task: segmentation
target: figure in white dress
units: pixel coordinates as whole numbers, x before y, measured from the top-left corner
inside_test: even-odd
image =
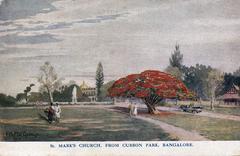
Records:
[[[54,109],[56,120],[58,122],[60,122],[61,113],[61,109],[59,104],[57,102],[56,105]]]
[[[136,116],[137,116],[138,112],[137,108],[138,110],[137,105],[138,104],[134,104],[133,111],[133,115]]]
[[[130,117],[134,115],[133,114],[134,107],[132,103],[130,103],[128,107],[129,109],[129,113]]]

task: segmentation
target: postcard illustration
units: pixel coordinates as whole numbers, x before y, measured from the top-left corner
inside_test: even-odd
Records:
[[[222,141],[240,141],[240,37],[240,1],[232,0],[90,0],[0,0],[0,141],[4,142],[37,141]]]

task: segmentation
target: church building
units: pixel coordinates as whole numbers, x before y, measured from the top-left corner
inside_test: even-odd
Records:
[[[95,87],[91,87],[86,84],[84,80],[83,82],[80,86],[80,88],[83,94],[88,97],[91,101],[92,102],[98,101],[97,100],[96,93],[96,88]]]

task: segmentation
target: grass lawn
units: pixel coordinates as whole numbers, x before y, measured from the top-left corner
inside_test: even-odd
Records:
[[[209,139],[214,140],[240,140],[240,122],[236,121],[227,120],[204,117],[198,116],[191,114],[170,114],[165,116],[160,116],[154,115],[156,116],[152,116],[146,115],[148,116],[158,120],[164,121],[165,122],[187,130],[194,131],[195,131]]]
[[[214,107],[214,112],[223,114],[232,115],[240,116],[240,107]],[[211,111],[210,107],[205,107],[206,110]]]
[[[10,109],[0,110],[0,136],[3,141],[116,141],[131,140],[135,141],[166,140],[173,140],[169,135],[162,130],[149,123],[139,120],[130,118],[129,116],[120,113],[108,111],[103,109],[95,108],[79,107],[81,108],[62,108],[62,113],[61,122],[57,124],[57,123],[50,124],[39,116],[38,113],[39,112],[43,115],[42,111],[34,109]]]
[[[233,107],[226,105],[220,105],[220,106],[216,104],[215,103],[214,110],[215,108],[214,112],[219,113],[230,115],[235,115],[240,116],[240,106]],[[203,106],[205,110],[210,111],[211,111],[210,106],[210,101],[202,101],[202,106]],[[190,101],[179,101],[178,105],[180,106],[181,105],[188,105],[192,102]],[[168,103],[165,105],[170,107],[172,106],[176,106],[172,103]]]

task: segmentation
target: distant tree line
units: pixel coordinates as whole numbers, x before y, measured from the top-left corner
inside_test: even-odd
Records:
[[[227,91],[231,88],[233,84],[238,85],[240,85],[240,66],[239,69],[232,73],[222,73],[217,69],[213,68],[213,67],[200,64],[197,64],[193,66],[187,66],[183,64],[183,58],[184,58],[183,54],[181,54],[180,50],[180,46],[177,44],[169,60],[169,66],[164,70],[167,72],[173,75],[179,79],[183,81],[188,88],[196,93],[197,97],[201,98],[202,99],[211,99],[212,93],[216,96],[224,94]],[[214,91],[213,93],[213,89],[215,89]]]
[[[82,93],[79,86],[77,84],[73,84],[69,85],[69,84],[67,85],[63,85],[58,88],[57,88],[51,93],[52,99],[52,101],[63,102],[71,102],[72,100],[72,92],[74,87],[78,88],[77,89],[77,100],[80,101],[90,101],[90,100],[86,95],[82,94]],[[30,96],[29,94],[29,102],[35,102],[40,101],[45,102],[49,102],[49,93],[46,91],[41,91],[39,92],[32,92]]]
[[[39,91],[37,92],[30,92],[32,86],[33,88],[34,84],[29,84],[31,85],[27,86],[23,93],[18,93],[16,97],[15,101],[23,101],[23,103],[34,102],[55,102],[53,101],[62,102],[71,102],[72,100],[72,92],[74,87],[78,88],[77,89],[77,101],[82,102],[82,101],[86,102],[90,100],[87,95],[83,94],[80,88],[75,81],[71,80],[68,84],[63,84],[61,78],[59,78],[54,68],[49,62],[45,62],[40,68],[40,73],[38,79],[39,85],[40,83]],[[109,96],[108,98],[107,93],[108,88],[110,88],[114,81],[111,81],[105,84],[104,85],[104,80],[103,67],[100,61],[99,63],[96,72],[96,94],[98,101],[104,101],[109,100]]]
[[[0,106],[5,107],[10,106],[14,106],[16,103],[16,98],[12,97],[13,96],[6,95],[2,93],[0,93]]]
[[[90,100],[87,95],[83,94],[81,90],[79,85],[75,84],[65,84],[67,85],[63,85],[56,89],[52,92],[52,97],[54,102],[71,102],[72,100],[72,92],[74,87],[78,88],[77,89],[77,101],[80,102],[89,102]],[[29,103],[34,102],[49,102],[49,93],[46,91],[41,91],[37,92],[30,92],[27,98]],[[110,81],[102,86],[100,89],[101,90],[100,93],[99,98],[100,96],[102,101],[110,100],[107,92],[108,88],[110,88],[114,81]],[[20,94],[17,94],[16,98],[12,97],[14,100],[14,102],[24,99],[24,103],[26,102],[25,99],[25,95],[22,93],[18,93]],[[23,97],[24,98],[19,98],[19,97]]]
[[[197,64],[192,66],[187,66],[183,64],[184,57],[180,50],[180,46],[177,44],[175,47],[174,51],[169,59],[169,65],[164,71],[173,75],[180,80],[183,81],[186,86],[196,94],[198,98],[214,101],[216,96],[223,94],[231,88],[233,84],[240,86],[240,67],[232,73],[221,73],[219,70],[212,67],[201,64]],[[77,89],[77,95],[78,101],[91,101],[86,95],[82,94],[80,87],[76,83],[72,81],[67,84],[62,84],[61,80],[58,76],[53,67],[49,62],[45,62],[43,66],[40,67],[40,76],[38,77],[38,81],[40,84],[39,92],[31,92],[31,89],[36,85],[32,84],[28,85],[22,93],[18,93],[15,97],[3,94],[0,94],[0,106],[14,106],[17,102],[21,101],[28,102],[34,102],[38,101],[47,102],[57,101],[62,102],[72,102],[72,92],[74,85]],[[104,83],[103,65],[99,62],[96,72],[96,81],[97,99],[100,101],[109,100],[108,93],[108,88],[110,88],[115,81],[111,81],[106,83]]]

